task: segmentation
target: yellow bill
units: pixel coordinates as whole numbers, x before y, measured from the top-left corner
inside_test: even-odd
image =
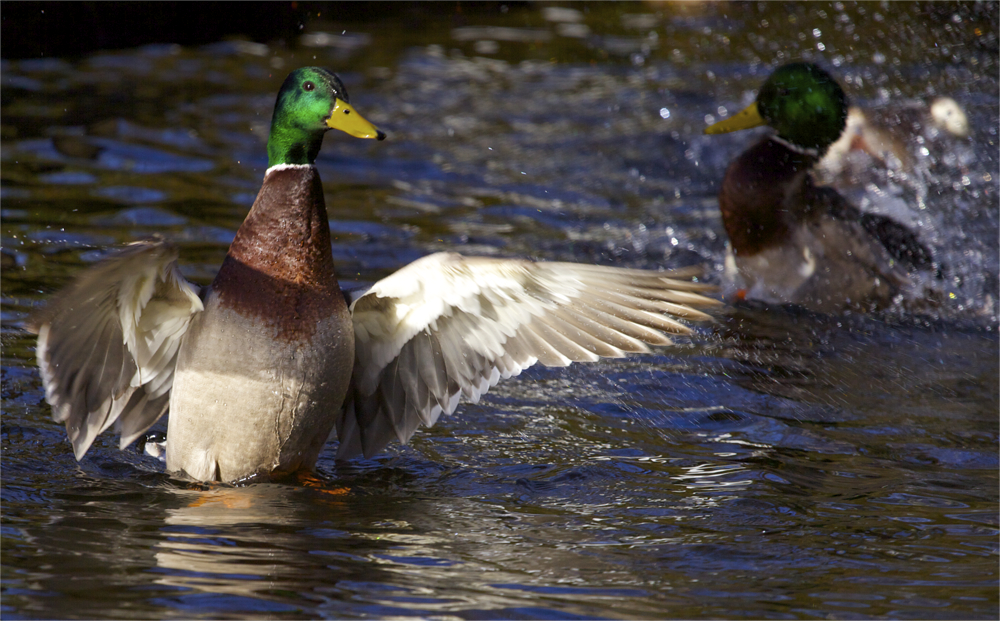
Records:
[[[766,120],[760,114],[757,103],[755,102],[738,113],[728,118],[711,125],[704,129],[704,134],[718,134],[731,132],[755,127],[767,124]]]
[[[330,116],[326,121],[328,127],[343,131],[353,137],[382,140],[386,139],[386,135],[354,110],[351,105],[338,98]]]

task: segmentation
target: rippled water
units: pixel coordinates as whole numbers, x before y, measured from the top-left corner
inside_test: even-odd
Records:
[[[160,45],[77,58],[2,62],[3,419],[2,614],[10,618],[93,617],[148,618],[434,616],[465,618],[842,617],[997,618],[998,605],[998,397],[997,5],[835,5],[600,5],[578,15],[534,6],[414,21],[404,12],[363,23],[310,22],[296,50],[230,41],[193,49]],[[688,340],[648,356],[556,370],[532,369],[382,456],[337,468],[330,449],[321,456],[317,481],[287,480],[238,488],[194,485],[169,479],[158,464],[102,436],[79,464],[45,402],[24,320],[29,311],[113,245],[158,233],[180,243],[184,271],[193,281],[209,283],[256,192],[266,165],[264,144],[275,91],[290,67],[317,63],[341,72],[356,108],[391,135],[384,144],[331,135],[318,162],[327,193],[339,272],[345,280],[369,282],[435,250],[657,267],[705,263],[717,282],[725,246],[714,193],[726,162],[755,138],[749,134],[702,137],[706,122],[744,106],[773,65],[799,56],[819,60],[841,77],[852,101],[878,108],[945,94],[957,99],[971,119],[972,136],[920,161],[920,174],[904,178],[877,168],[834,180],[857,202],[913,223],[943,264],[940,308],[906,304],[881,317],[820,316],[792,309],[730,308]]]

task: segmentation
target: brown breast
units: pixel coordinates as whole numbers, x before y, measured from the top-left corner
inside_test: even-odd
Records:
[[[252,209],[238,231],[212,287],[219,295],[221,305],[243,315],[255,317],[266,325],[277,326],[279,338],[308,340],[313,336],[318,322],[342,310],[345,304],[334,270],[328,220],[320,179],[315,168],[303,166],[272,170],[266,177]]]
[[[804,217],[807,206],[801,205],[802,193],[809,181],[808,174],[816,160],[813,156],[796,152],[781,143],[766,137],[740,155],[727,169],[719,195],[719,201],[723,222],[734,252],[738,256],[749,256],[784,242],[790,233],[790,228]]]

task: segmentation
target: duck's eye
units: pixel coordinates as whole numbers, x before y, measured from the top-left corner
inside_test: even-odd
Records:
[[[304,83],[303,84],[303,89],[306,91],[312,91],[315,89],[315,85],[312,81],[308,81]]]
[[[351,112],[351,110],[349,109],[345,109],[344,111],[345,115],[349,115]]]

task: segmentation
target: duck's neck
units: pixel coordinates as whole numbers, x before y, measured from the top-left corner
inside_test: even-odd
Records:
[[[808,173],[817,161],[815,153],[795,151],[782,141],[767,137],[751,147],[730,164],[725,175],[719,197],[721,214],[732,248],[737,255],[752,255],[768,248],[782,244],[791,233],[791,228],[807,216],[808,205],[802,203],[803,192],[811,183]]]
[[[317,318],[316,311],[325,312],[324,307],[343,302],[334,270],[328,219],[321,182],[314,165],[280,165],[268,169],[261,189],[251,210],[238,231],[213,286],[225,305],[247,313],[272,316],[290,312],[302,319]]]

